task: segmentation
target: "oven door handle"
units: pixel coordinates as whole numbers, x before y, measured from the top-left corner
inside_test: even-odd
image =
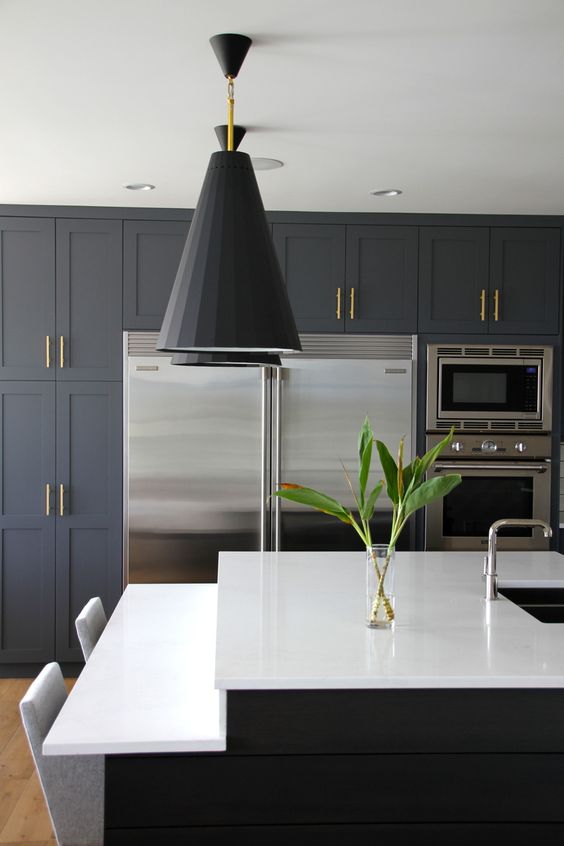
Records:
[[[463,470],[506,470],[517,472],[525,470],[541,473],[547,472],[550,467],[550,461],[537,463],[523,462],[467,462],[469,463],[453,462],[436,463],[433,467],[433,472],[438,472],[444,470],[452,471]]]

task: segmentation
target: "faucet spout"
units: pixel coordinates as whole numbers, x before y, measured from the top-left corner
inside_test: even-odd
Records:
[[[541,527],[545,538],[552,538],[552,529],[544,520],[530,519],[504,518],[496,521],[491,525],[488,534],[488,551],[484,561],[485,593],[486,600],[494,600],[498,598],[497,560],[496,561],[497,547],[497,533],[500,528],[507,527]]]

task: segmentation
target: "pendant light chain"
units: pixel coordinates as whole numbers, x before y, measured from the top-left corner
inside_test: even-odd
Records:
[[[227,101],[227,107],[228,111],[227,118],[227,151],[234,151],[234,82],[232,76],[228,76]]]

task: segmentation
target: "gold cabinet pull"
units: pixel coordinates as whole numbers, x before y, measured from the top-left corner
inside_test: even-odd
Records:
[[[45,335],[45,364],[46,368],[50,368],[51,364],[50,349],[51,340],[49,335]]]
[[[482,289],[480,296],[480,319],[482,322],[486,320],[486,289]]]
[[[46,483],[45,488],[45,516],[50,516],[51,506],[51,485],[48,483]]]
[[[337,320],[341,320],[341,289],[342,288],[338,287],[336,293],[336,316]]]
[[[61,517],[64,516],[64,485],[61,483],[59,486],[59,514]]]
[[[353,286],[350,291],[350,306],[349,315],[351,320],[355,320],[355,313],[354,315],[355,307],[355,290]]]
[[[500,294],[499,289],[494,289],[494,321],[499,321],[499,306]]]
[[[64,368],[64,337],[65,336],[61,335],[59,341],[59,366],[60,368]]]

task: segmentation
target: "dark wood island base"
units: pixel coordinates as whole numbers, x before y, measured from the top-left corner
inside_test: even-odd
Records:
[[[106,788],[105,843],[109,846],[172,844],[283,844],[365,845],[368,838],[388,836],[395,846],[411,845],[417,836],[436,845],[497,844],[505,834],[514,846],[564,841],[564,689],[458,689],[229,691],[227,695],[227,751],[223,753],[120,755],[106,757]]]

